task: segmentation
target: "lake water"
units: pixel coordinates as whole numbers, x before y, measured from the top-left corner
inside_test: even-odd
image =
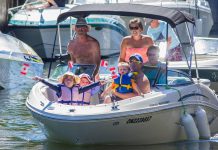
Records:
[[[0,150],[27,150],[25,149],[38,150],[42,149],[45,150],[62,150],[60,149],[67,150],[98,150],[102,149],[107,150],[111,149],[116,150],[218,150],[218,136],[206,141],[186,142],[173,143],[157,145],[143,146],[76,146],[61,144],[53,143],[47,140],[43,133],[37,125],[37,122],[33,118],[30,113],[27,109],[25,105],[25,101],[31,88],[34,85],[30,84],[28,86],[26,85],[22,86],[22,85],[18,87],[0,91]]]

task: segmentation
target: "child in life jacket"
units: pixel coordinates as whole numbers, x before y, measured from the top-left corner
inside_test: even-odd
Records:
[[[115,101],[122,100],[122,99],[114,95],[112,95],[112,97],[106,95],[113,90],[115,90],[120,93],[124,94],[126,93],[130,93],[134,92],[140,95],[140,91],[139,91],[137,86],[133,78],[132,79],[133,74],[131,73],[130,72],[130,67],[128,63],[124,62],[120,62],[118,65],[118,76],[117,78],[113,80],[112,84],[101,94],[101,97],[105,97],[104,102],[105,103],[110,103],[112,99],[113,100],[117,100]]]
[[[80,99],[82,104],[90,105],[88,104],[90,104],[91,96],[92,96],[99,92],[100,90],[100,85],[99,83],[101,82],[96,82],[96,86],[80,94],[80,98],[78,99]],[[82,73],[84,74],[80,74],[79,76],[80,78],[80,87],[85,87],[90,85],[94,83],[93,82],[88,74]]]
[[[80,93],[83,93],[94,87],[99,85],[99,83],[93,83],[89,85],[84,87],[80,87],[79,82],[80,84],[80,78],[76,75],[71,72],[67,72],[57,80],[61,83],[59,84],[53,84],[47,81],[42,78],[37,76],[32,79],[35,80],[36,80],[41,82],[48,86],[55,91],[58,97],[58,103],[70,105],[82,105],[85,103],[82,103],[80,98],[81,98]]]

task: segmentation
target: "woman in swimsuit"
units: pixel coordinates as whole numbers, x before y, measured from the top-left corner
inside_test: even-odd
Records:
[[[148,60],[147,55],[147,51],[148,47],[154,44],[154,43],[151,37],[142,34],[143,30],[143,26],[141,21],[139,18],[135,18],[129,21],[129,27],[131,34],[132,35],[124,37],[121,43],[121,51],[119,59],[119,62],[129,62],[129,57],[134,54],[137,53],[141,55],[143,59],[143,63],[146,63]]]

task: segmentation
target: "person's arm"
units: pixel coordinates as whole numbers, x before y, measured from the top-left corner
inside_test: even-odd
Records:
[[[172,43],[172,38],[173,37],[169,36],[167,42],[167,49],[169,49]]]
[[[138,96],[138,94],[133,92],[129,93],[127,93],[123,94],[115,91],[113,91],[113,94],[118,97],[122,99],[125,99],[130,98],[136,96]]]
[[[125,62],[126,52],[127,40],[124,38],[121,43],[121,47],[120,45],[121,49],[120,54],[118,62]]]
[[[70,54],[71,59],[72,63],[76,63],[76,61],[73,55],[73,41],[72,40],[68,43],[67,50],[68,54]]]
[[[39,81],[50,87],[52,89],[57,92],[60,92],[60,86],[59,86],[55,84],[49,83],[51,82],[44,80],[46,79],[44,79],[40,77],[36,76],[31,79],[38,81]]]
[[[133,87],[133,91],[139,95],[141,95],[141,92],[138,87],[134,79],[131,79],[132,87]]]
[[[86,86],[82,87],[79,88],[79,93],[83,93],[95,87],[100,85],[100,82],[95,82],[91,84]]]
[[[52,4],[51,8],[52,7],[58,7],[57,3],[53,0],[47,0],[48,3]]]
[[[155,44],[154,43],[154,42],[150,36],[147,36],[147,43],[148,47],[149,47]]]
[[[143,94],[149,93],[150,91],[150,83],[147,77],[143,77],[145,78],[143,80],[145,85],[143,90]]]
[[[112,89],[113,83],[106,89],[105,89],[101,95],[101,97],[105,97],[105,95],[107,95],[111,90],[112,92]]]
[[[96,48],[95,55],[96,59],[95,57],[96,63],[96,68],[93,74],[95,76],[96,76],[99,70],[101,58],[100,45],[98,41],[96,39],[95,45],[94,43],[95,50]]]

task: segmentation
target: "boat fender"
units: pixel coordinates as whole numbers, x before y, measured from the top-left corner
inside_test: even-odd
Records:
[[[211,136],[210,129],[208,122],[207,115],[205,110],[199,106],[198,107],[195,113],[196,117],[195,116],[196,125],[198,129],[199,133],[201,139],[210,139]]]
[[[184,114],[181,118],[181,122],[184,127],[185,132],[188,140],[198,140],[199,138],[199,134],[195,123],[193,118],[190,114],[186,113],[184,113]]]

